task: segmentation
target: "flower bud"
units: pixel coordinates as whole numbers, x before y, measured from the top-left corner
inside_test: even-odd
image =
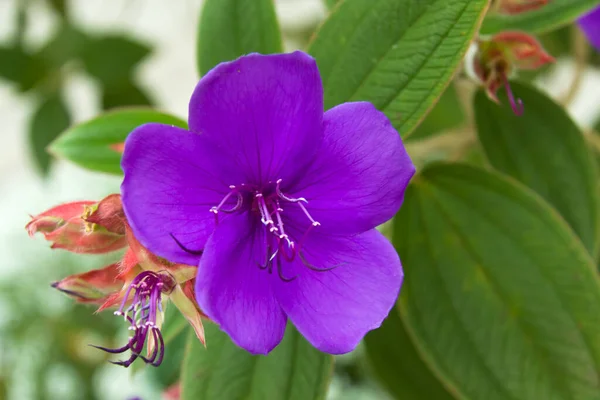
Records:
[[[52,284],[53,287],[72,297],[77,301],[81,303],[101,304],[105,302],[109,296],[118,291],[123,287],[124,282],[119,276],[119,269],[118,264],[112,264],[104,268],[93,270],[84,273],[72,275]]]
[[[479,38],[474,57],[469,61],[476,76],[486,90],[488,97],[494,101],[499,102],[496,94],[499,88],[505,86],[511,105],[515,114],[520,115],[523,111],[523,105],[520,99],[515,100],[508,81],[509,77],[518,69],[530,70],[537,69],[546,64],[554,61],[553,57],[546,52],[535,38],[523,32],[509,31],[499,33],[489,38]]]
[[[67,225],[70,220],[74,219],[76,220],[84,212],[86,205],[87,207],[95,203],[91,201],[78,201],[64,204],[57,206],[34,217],[32,215],[32,220],[25,226],[30,236],[32,236],[36,233],[41,231],[45,236]]]
[[[59,248],[76,253],[100,254],[118,250],[127,245],[126,236],[118,229],[113,221],[116,217],[103,215],[103,221],[110,221],[107,225],[112,231],[103,226],[84,219],[89,215],[99,214],[90,210],[97,210],[102,202],[96,204],[91,201],[80,201],[59,205],[33,218],[25,227],[31,237],[37,232],[41,232],[47,241],[52,243],[51,249]],[[106,206],[99,207],[104,210],[109,207]]]
[[[514,15],[526,12],[533,11],[542,7],[547,4],[548,4],[549,0],[498,0],[495,5],[497,12],[501,14]]]
[[[490,41],[503,52],[505,56],[516,68],[526,70],[534,70],[539,68],[548,63],[554,62],[556,60],[545,51],[540,43],[532,36],[522,32],[514,31],[509,31],[495,34]]]
[[[122,205],[120,194],[111,194],[98,203],[91,205],[85,207],[83,218],[86,222],[96,224],[106,229],[107,231],[121,235],[125,235],[126,231],[126,219]]]

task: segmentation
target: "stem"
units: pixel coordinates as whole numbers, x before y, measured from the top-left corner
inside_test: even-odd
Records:
[[[567,107],[571,104],[579,92],[584,76],[585,71],[587,66],[587,62],[590,54],[590,48],[582,31],[575,26],[571,29],[571,44],[574,50],[574,54],[575,68],[572,81],[566,93],[561,98],[561,104]]]

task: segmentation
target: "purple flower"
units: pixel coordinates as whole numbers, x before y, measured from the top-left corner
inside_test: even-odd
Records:
[[[267,55],[252,54],[215,67],[198,84],[189,104],[189,131],[159,124],[146,124],[131,132],[126,142],[122,166],[126,175],[122,187],[125,212],[138,240],[151,251],[173,262],[198,265],[195,294],[200,308],[228,334],[236,344],[253,353],[267,354],[281,341],[288,318],[313,345],[323,351],[336,354],[351,351],[369,330],[379,327],[396,300],[403,277],[400,261],[392,245],[374,228],[389,219],[399,210],[406,187],[415,170],[400,138],[385,115],[366,102],[345,103],[323,113],[323,88],[315,60],[300,51],[291,54]]]
[[[597,7],[588,13],[579,18],[578,23],[580,27],[583,31],[587,37],[590,43],[598,50],[600,50],[600,7]]]

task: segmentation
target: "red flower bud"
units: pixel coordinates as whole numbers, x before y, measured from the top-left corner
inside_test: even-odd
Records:
[[[118,276],[120,271],[118,264],[112,264],[104,268],[93,270],[84,273],[72,275],[52,284],[53,287],[63,292],[72,297],[77,301],[83,303],[102,304],[114,293],[122,288],[124,283],[123,278]]]
[[[127,242],[124,232],[124,226],[120,231],[114,221],[115,217],[104,215],[103,220],[112,231],[103,226],[84,219],[91,215],[96,215],[98,208],[107,209],[107,205],[99,207],[103,202],[96,204],[91,201],[80,201],[59,205],[35,217],[25,226],[31,237],[37,232],[41,232],[47,241],[52,243],[51,248],[59,248],[78,253],[99,254],[118,250],[126,246]]]
[[[496,12],[503,14],[514,15],[538,9],[549,3],[549,0],[498,0],[496,4]]]
[[[514,99],[508,80],[516,69],[536,69],[555,60],[542,47],[540,43],[532,36],[522,32],[510,31],[499,33],[487,39],[479,39],[477,43],[477,51],[472,61],[473,70],[484,87],[489,98],[498,103],[497,90],[503,86],[506,88],[510,102],[515,114],[520,115],[523,111],[523,105],[520,99]]]
[[[120,194],[113,194],[108,196],[95,205],[87,206],[83,218],[86,222],[93,223],[101,226],[110,232],[125,235],[126,231],[126,218],[123,209]]]
[[[514,31],[508,31],[494,35],[491,40],[502,49],[507,58],[519,69],[528,70],[535,70],[548,63],[554,62],[556,60],[543,49],[542,45],[532,36],[522,32]]]

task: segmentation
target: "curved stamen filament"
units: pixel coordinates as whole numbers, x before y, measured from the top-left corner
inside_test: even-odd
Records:
[[[217,206],[211,207],[209,211],[215,214],[215,223],[218,224],[218,212],[228,213],[232,213],[237,211],[241,209],[243,204],[243,198],[242,194],[238,191],[234,185],[230,185],[229,187],[231,190],[221,201]],[[232,195],[237,195],[237,202],[233,207],[228,209],[222,208]]]
[[[298,203],[298,205],[302,210],[309,220],[311,221],[313,227],[314,226],[319,226],[320,224],[318,221],[314,220],[307,210],[305,206],[301,203]]]
[[[313,265],[306,260],[303,254],[299,252],[298,255],[301,261],[305,266],[311,270],[318,272],[324,272],[332,270],[344,264],[344,263],[337,264],[331,267],[324,268],[320,268]]]
[[[302,202],[307,203],[306,199],[302,197],[298,198],[292,198],[285,195],[281,192],[280,185],[282,181],[282,179],[278,179],[276,182],[276,194],[282,199],[289,202],[295,203]]]
[[[505,78],[505,89],[507,93],[511,107],[515,115],[520,116],[523,114],[524,110],[524,105],[522,99],[518,98],[515,101],[515,98],[507,78],[506,80]]]
[[[203,250],[192,250],[183,245],[172,233],[168,233],[171,237],[182,250],[190,254],[195,255],[201,255],[203,254]]]
[[[282,256],[286,261],[290,262],[294,260],[296,254],[296,250],[294,242],[289,240],[286,242],[280,241],[279,244],[279,249]],[[289,247],[290,253],[287,253],[286,248],[287,247]]]
[[[286,278],[283,274],[282,267],[282,263],[280,259],[278,258],[276,262],[277,264],[277,272],[280,279],[284,282],[290,282],[296,279],[297,277],[298,276],[294,276],[290,278]]]

